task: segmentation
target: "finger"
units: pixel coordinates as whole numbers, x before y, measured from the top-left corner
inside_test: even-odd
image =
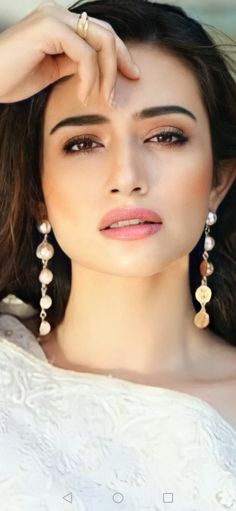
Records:
[[[117,73],[117,67],[121,73],[132,79],[136,79],[140,77],[140,71],[133,59],[128,49],[123,41],[117,35],[114,29],[108,22],[89,16],[89,24],[86,37],[86,42],[94,48],[99,53],[98,57],[101,74],[103,78],[102,81],[106,83],[108,79],[108,86],[105,86],[105,95],[109,96],[109,91],[114,87]],[[100,39],[107,36],[107,31],[111,32],[115,38],[116,52],[114,50],[114,46],[112,40],[110,40],[113,48],[113,57],[119,61],[115,63],[110,58],[112,54],[104,44],[103,47],[110,61],[106,61],[103,57],[101,50]],[[63,21],[65,21],[65,11],[67,15],[66,20],[77,35],[78,15],[67,10],[66,10],[60,5],[57,11],[57,16],[63,16]],[[113,80],[112,77],[112,71],[113,73]],[[106,71],[109,73],[106,75]]]
[[[71,75],[76,74],[78,71],[78,64],[70,59],[66,54],[62,54],[60,55],[56,55],[54,58],[57,67],[58,77],[61,78]]]
[[[97,52],[73,31],[69,28],[67,24],[62,23],[54,18],[45,18],[44,21],[45,36],[53,32],[54,36],[52,41],[51,37],[48,42],[44,39],[42,48],[43,48],[44,53],[53,55],[58,65],[58,79],[62,78],[65,75],[63,65],[64,61],[60,57],[63,53],[76,63],[76,68],[79,75],[79,95],[81,99],[87,95],[87,91],[91,88],[96,78],[97,68]]]
[[[97,24],[109,31],[114,35],[118,59],[118,64],[117,66],[121,73],[127,75],[131,78],[138,78],[140,75],[140,71],[137,65],[134,61],[130,52],[125,44],[122,40],[116,33],[112,26],[107,22],[103,20],[97,19],[89,16],[89,21],[93,21]]]
[[[117,74],[117,58],[115,38],[113,34],[109,31],[103,28],[103,35],[100,39],[100,46],[97,46],[97,57],[99,65],[100,73],[100,92],[108,102],[110,95],[113,84]]]
[[[127,75],[131,78],[136,78],[136,79],[140,77],[140,70],[136,63],[134,62],[133,58],[130,53],[125,44],[117,35],[116,37],[117,52],[118,66],[119,70],[120,68],[121,73]]]
[[[78,52],[74,49],[73,41],[74,37],[72,32],[72,36],[71,41],[69,35],[65,38],[64,47],[64,51],[69,57],[77,62],[78,84],[78,91],[80,100],[84,102],[92,88],[96,80],[97,76],[97,52],[82,39],[75,34],[75,38],[79,41],[80,48]]]
[[[139,70],[125,44],[117,35],[114,29],[108,22],[89,16],[89,26],[91,23],[94,30],[87,30],[86,42],[96,49],[97,43],[96,39],[99,35],[102,37],[102,32],[95,32],[96,27],[104,28],[112,32],[116,40],[116,46],[118,50],[118,67],[122,73],[127,75],[132,78],[139,78]],[[53,1],[45,1],[36,8],[41,12],[51,14],[64,23],[68,24],[73,31],[77,35],[78,18],[78,14],[74,13]]]
[[[121,72],[127,75],[131,78],[137,78],[134,68],[133,60],[124,43],[118,37],[111,26],[105,22],[89,17],[89,22],[87,34],[85,40],[77,34],[78,15],[65,10],[60,6],[47,5],[43,4],[43,9],[39,11],[43,13],[43,19],[46,25],[51,24],[48,28],[47,36],[54,30],[54,38],[49,40],[50,44],[53,48],[48,50],[48,53],[55,54],[64,52],[73,60],[78,63],[78,71],[80,82],[80,97],[86,97],[91,89],[97,74],[97,60],[99,62],[102,84],[102,89],[107,100],[116,81],[117,67],[119,67]],[[105,28],[104,24],[109,25],[109,29]]]
[[[115,32],[111,29],[109,30],[100,24],[93,22],[89,17],[89,22],[86,40],[96,51],[99,65],[101,80],[101,91],[107,100],[109,99],[111,91],[115,83],[117,75],[117,67],[120,67],[121,72],[131,78],[136,79],[138,78],[131,55],[123,42],[119,40]]]
[[[89,17],[89,19],[93,20],[98,24],[105,27],[106,29],[111,31],[114,35],[116,39],[116,46],[118,54],[118,67],[123,74],[131,75],[131,78],[138,77],[140,76],[140,71],[137,65],[134,61],[132,56],[127,47],[120,37],[116,33],[112,26],[109,23],[99,19]]]
[[[111,93],[114,89],[117,77],[117,69],[124,75],[132,79],[136,79],[140,77],[140,73],[136,71],[132,58],[122,40],[117,37],[109,40],[109,36],[103,42],[102,48],[98,55],[100,70],[101,68],[101,91],[108,102],[111,97]]]

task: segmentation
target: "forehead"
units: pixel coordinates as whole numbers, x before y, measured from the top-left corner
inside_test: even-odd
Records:
[[[137,80],[129,79],[118,71],[115,87],[115,99],[117,108],[121,115],[127,114],[128,115],[135,111],[152,105],[163,104],[178,104],[190,109],[201,111],[202,115],[205,115],[204,108],[201,98],[200,88],[197,80],[193,73],[186,63],[176,56],[166,51],[160,49],[150,44],[129,44],[127,46],[134,60],[139,66],[141,73],[141,77]],[[63,78],[57,82],[53,88],[48,101],[45,112],[45,120],[46,126],[58,121],[64,115],[75,114],[75,108],[77,112],[87,110],[91,104],[92,107],[96,106],[96,110],[108,108],[108,104],[104,103],[99,91],[99,71],[90,94],[88,105],[85,107],[79,100],[79,78],[77,74],[71,75]]]

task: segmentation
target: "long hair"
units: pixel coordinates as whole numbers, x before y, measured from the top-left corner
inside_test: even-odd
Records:
[[[67,10],[78,14],[86,10],[89,16],[109,22],[123,42],[150,43],[166,50],[180,59],[190,68],[200,86],[201,97],[209,118],[213,158],[213,186],[218,184],[224,165],[236,158],[236,89],[234,61],[229,52],[224,50],[224,45],[217,43],[206,29],[197,21],[188,15],[182,8],[167,4],[150,2],[145,0],[100,0],[87,2],[76,2]],[[38,231],[33,209],[38,200],[44,202],[41,184],[41,171],[43,144],[43,127],[45,107],[54,85],[53,83],[35,95],[19,102],[0,105],[0,269],[0,300],[11,292],[40,311],[39,305],[41,290],[38,278],[42,265],[35,254],[37,246],[42,240],[42,236]],[[235,180],[217,211],[218,221],[210,230],[217,244],[210,255],[216,271],[209,278],[209,285],[213,291],[211,301],[207,306],[210,317],[210,324],[208,328],[232,345],[236,344],[236,182]],[[63,319],[71,288],[71,261],[62,250],[51,231],[49,238],[55,249],[55,254],[49,265],[55,277],[50,285],[50,295],[53,301],[53,307],[47,311],[52,328],[56,327]],[[193,304],[197,312],[199,306],[195,298],[195,292],[201,281],[199,268],[204,250],[204,231],[200,240],[189,255],[189,280]],[[235,49],[236,44],[232,42],[231,47]]]

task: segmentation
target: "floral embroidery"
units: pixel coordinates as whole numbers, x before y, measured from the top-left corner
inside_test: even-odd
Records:
[[[236,511],[236,431],[213,408],[197,398],[166,389],[150,387],[100,375],[93,375],[61,370],[49,364],[42,355],[32,334],[15,318],[3,314],[0,318],[0,489],[1,511],[64,511],[68,509],[79,511],[223,511]],[[63,497],[71,493],[74,499],[70,505]],[[166,504],[166,494],[173,495],[173,503]]]

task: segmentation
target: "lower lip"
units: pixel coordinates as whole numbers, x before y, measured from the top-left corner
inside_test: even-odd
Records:
[[[139,224],[141,225],[136,225],[124,227],[119,227],[110,229],[106,229],[101,231],[104,235],[110,238],[120,239],[127,240],[132,240],[141,239],[154,234],[160,230],[162,224]]]

